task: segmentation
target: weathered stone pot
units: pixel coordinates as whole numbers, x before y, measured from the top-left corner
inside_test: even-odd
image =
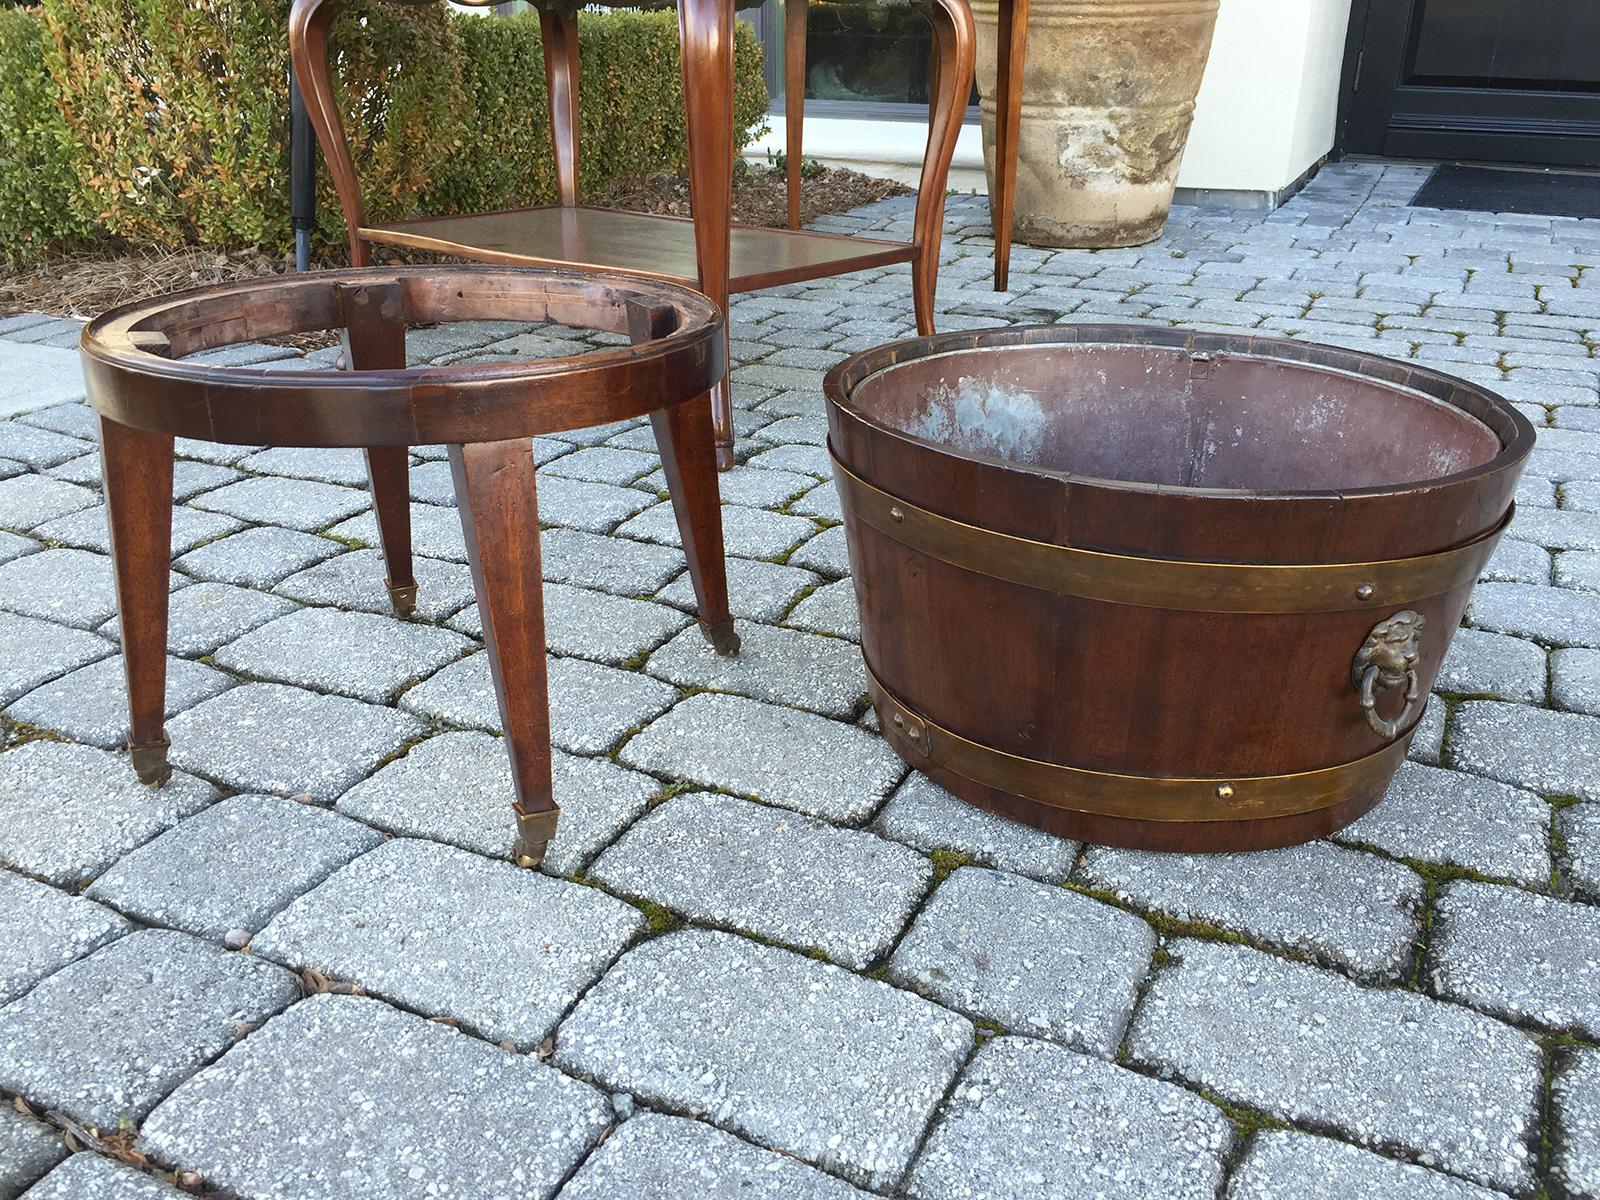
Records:
[[[1273,339],[1128,326],[1029,326],[935,335],[869,350],[835,367],[825,379],[830,437],[861,618],[863,660],[883,733],[900,756],[966,801],[1066,837],[1148,849],[1216,852],[1281,846],[1329,834],[1375,805],[1406,752],[1473,585],[1510,518],[1512,496],[1535,435],[1526,419],[1488,389],[1425,368],[1348,350]]]
[[[1167,215],[1215,25],[1219,0],[1030,0],[1018,152],[1014,231],[1015,240],[1034,245],[1062,247],[1111,247],[1141,244],[1158,236]],[[998,0],[973,0],[984,150],[993,195]]]

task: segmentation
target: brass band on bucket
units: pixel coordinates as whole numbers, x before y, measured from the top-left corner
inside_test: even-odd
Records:
[[[907,760],[915,766],[924,761],[985,786],[1054,807],[1099,816],[1161,822],[1186,822],[1270,818],[1313,812],[1344,802],[1368,789],[1385,785],[1407,752],[1417,724],[1371,755],[1327,768],[1282,775],[1190,778],[1120,774],[1090,770],[1018,756],[968,739],[929,720],[887,689],[868,665],[867,674],[872,699],[886,733],[913,749]]]
[[[1416,557],[1361,563],[1274,564],[1185,561],[1098,551],[1029,539],[961,522],[920,507],[865,482],[833,456],[835,475],[847,513],[912,549],[976,573],[1058,594],[1112,603],[1175,610],[1228,613],[1320,613],[1408,604],[1472,584],[1477,578],[1513,514],[1512,508],[1493,529],[1458,547]]]

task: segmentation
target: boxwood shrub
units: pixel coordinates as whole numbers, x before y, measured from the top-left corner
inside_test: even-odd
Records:
[[[195,243],[224,248],[289,245],[287,0],[43,0],[36,9],[0,9],[0,252],[14,260],[45,246],[96,237],[167,245]],[[538,23],[533,13],[504,18],[370,0],[351,0],[342,7],[331,38],[342,110],[371,220],[547,202],[555,197]],[[591,195],[621,178],[681,166],[686,153],[675,13],[614,12],[581,16],[581,186]],[[758,131],[767,109],[760,45],[742,21],[736,36],[735,134],[741,145]],[[326,247],[342,243],[342,223],[326,172],[319,176],[319,241]]]

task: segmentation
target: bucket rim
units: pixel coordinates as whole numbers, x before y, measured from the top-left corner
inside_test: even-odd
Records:
[[[1271,336],[1113,323],[1022,324],[1018,325],[939,333],[889,342],[852,355],[827,371],[822,385],[829,408],[883,436],[941,455],[1062,482],[1141,494],[1260,500],[1321,500],[1387,496],[1460,484],[1516,466],[1530,454],[1536,439],[1535,427],[1509,400],[1490,388],[1420,364],[1316,342]],[[1489,459],[1466,469],[1400,483],[1337,489],[1270,489],[1196,486],[1102,477],[966,450],[907,432],[871,416],[851,401],[856,388],[893,367],[963,351],[1000,347],[1029,347],[1050,345],[1137,347],[1186,352],[1200,360],[1209,357],[1249,358],[1358,378],[1423,401],[1453,407],[1475,419],[1499,439],[1501,450]]]

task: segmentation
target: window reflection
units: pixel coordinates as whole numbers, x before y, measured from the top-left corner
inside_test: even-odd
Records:
[[[912,7],[868,2],[813,2],[807,7],[807,52],[806,95],[808,99],[905,103],[927,106],[930,97],[929,80],[931,33],[927,20]]]

